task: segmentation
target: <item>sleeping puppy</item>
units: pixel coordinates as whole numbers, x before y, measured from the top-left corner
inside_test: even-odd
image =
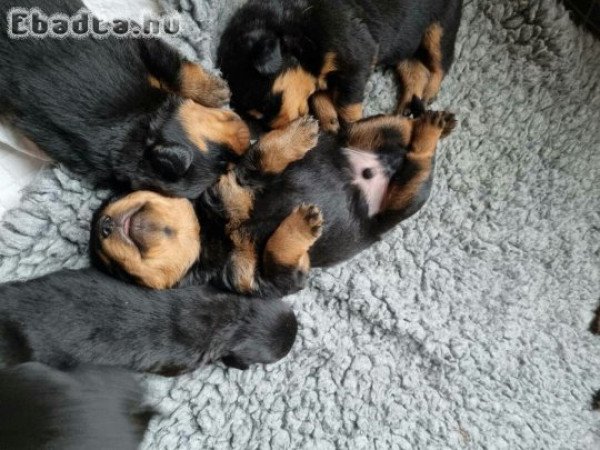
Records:
[[[420,111],[437,96],[442,80],[453,62],[455,40],[461,17],[462,0],[251,0],[236,12],[223,33],[218,51],[218,64],[232,91],[231,105],[239,112],[257,119],[268,128],[280,128],[309,112],[309,97],[318,90],[325,94],[316,97],[314,106],[323,129],[337,131],[337,116],[345,122],[354,122],[362,118],[362,105],[366,83],[375,66],[393,68],[398,76],[400,88],[397,111],[409,115],[413,109]]]
[[[288,294],[304,286],[310,265],[321,267],[335,264],[350,258],[380,239],[381,235],[419,210],[425,203],[431,190],[436,148],[439,140],[450,133],[456,123],[452,113],[427,111],[418,119],[395,116],[378,116],[361,120],[351,125],[346,133],[336,135],[318,134],[318,124],[311,118],[299,118],[284,129],[271,131],[254,144],[239,163],[193,203],[183,199],[166,198],[154,193],[137,192],[110,202],[99,210],[92,227],[91,248],[95,263],[108,272],[146,286],[163,289],[182,284],[211,282],[222,288],[245,294],[272,296]]]
[[[100,185],[114,189],[153,189],[167,194],[194,198],[214,182],[230,160],[234,159],[250,145],[248,127],[231,111],[216,109],[228,101],[229,91],[225,82],[209,74],[199,65],[185,60],[174,50],[157,38],[105,38],[83,37],[11,39],[8,34],[8,12],[11,7],[38,8],[48,15],[59,12],[72,16],[85,5],[79,0],[2,0],[0,7],[0,114],[51,157]]]
[[[92,269],[76,271],[60,271],[32,281],[11,283],[0,286],[0,361],[14,364],[29,361],[35,361],[63,370],[82,364],[111,366],[166,375],[173,375],[193,370],[204,364],[220,361],[230,367],[245,369],[256,363],[272,363],[286,356],[295,341],[297,329],[297,321],[290,307],[280,300],[253,299],[217,292],[210,288],[197,286],[166,291],[153,291],[122,282]]]
[[[13,450],[50,449],[73,450],[136,450],[140,445],[149,422],[155,413],[143,405],[143,397],[139,385],[129,373],[117,369],[94,367],[78,367],[67,372],[62,372],[38,363],[26,363],[13,368],[0,371],[0,448]]]

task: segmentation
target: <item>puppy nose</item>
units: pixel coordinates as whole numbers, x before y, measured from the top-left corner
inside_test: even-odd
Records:
[[[115,227],[115,226],[114,222],[112,218],[108,216],[104,216],[100,221],[99,226],[99,232],[102,238],[108,238],[112,233]]]

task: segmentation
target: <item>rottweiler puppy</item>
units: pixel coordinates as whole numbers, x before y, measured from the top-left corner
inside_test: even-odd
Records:
[[[142,390],[131,374],[117,369],[85,366],[62,372],[39,363],[27,363],[8,369],[0,370],[0,448],[15,450],[50,449],[73,450],[136,450],[142,442],[149,421],[157,413],[143,404]]]
[[[79,0],[1,0],[0,8],[0,114],[51,157],[98,184],[115,189],[150,189],[173,195],[194,198],[217,179],[230,160],[234,159],[249,146],[249,130],[235,113],[218,108],[229,100],[229,89],[224,81],[210,74],[197,64],[186,60],[158,38],[81,37],[12,39],[8,33],[10,8],[38,8],[47,15],[61,13],[72,16],[85,5]]]
[[[35,361],[64,371],[84,363],[166,375],[173,375],[191,371],[205,364],[221,361],[227,366],[242,369],[248,368],[251,364],[275,362],[287,355],[294,343],[297,331],[297,321],[291,308],[279,299],[268,300],[223,293],[212,288],[195,286],[165,291],[154,291],[125,283],[93,269],[75,271],[65,270],[34,280],[0,285],[0,362],[10,364]]]
[[[297,119],[286,128],[269,132],[250,148],[241,161],[193,203],[187,200],[166,198],[154,193],[139,192],[111,201],[98,212],[92,228],[91,247],[95,263],[108,272],[146,286],[162,289],[181,284],[212,282],[220,287],[240,293],[264,296],[285,295],[303,287],[310,265],[324,267],[346,260],[380,239],[381,235],[419,210],[427,200],[431,189],[436,149],[439,139],[448,135],[456,124],[452,113],[427,111],[418,118],[394,116],[378,116],[357,121],[344,133],[319,135],[316,121],[308,117]]]
[[[218,63],[232,91],[231,105],[239,112],[257,119],[270,128],[280,128],[309,112],[309,97],[318,90],[325,94],[315,97],[313,105],[324,129],[338,131],[337,116],[345,122],[354,122],[362,118],[362,105],[366,83],[375,66],[391,68],[397,73],[400,89],[397,112],[405,114],[423,111],[423,105],[432,101],[438,93],[442,80],[453,62],[455,40],[461,17],[462,0],[250,0],[235,13],[222,36],[218,52]]]

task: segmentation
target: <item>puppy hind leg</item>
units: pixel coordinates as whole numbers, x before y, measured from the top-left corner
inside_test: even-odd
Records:
[[[446,136],[454,129],[456,122],[454,115],[448,112],[426,111],[423,116],[415,121],[409,152],[407,154],[402,168],[395,174],[384,199],[382,206],[382,215],[389,214],[398,222],[418,211],[425,202],[428,196],[432,177],[435,154],[437,145],[440,139]]]
[[[423,62],[430,72],[430,76],[423,92],[423,101],[429,105],[436,98],[440,90],[442,81],[445,75],[442,63],[442,48],[441,44],[443,35],[443,27],[438,23],[434,23],[426,29],[421,45]]]
[[[396,113],[407,117],[413,113],[414,105],[422,102],[427,87],[430,81],[431,74],[427,67],[420,61],[415,59],[400,61],[396,68],[399,84],[399,95]]]

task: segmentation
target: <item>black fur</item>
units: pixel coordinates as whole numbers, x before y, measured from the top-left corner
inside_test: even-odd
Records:
[[[297,331],[297,321],[290,307],[280,300],[269,301],[221,293],[210,288],[197,286],[166,291],[153,291],[128,284],[105,275],[93,269],[75,271],[61,271],[32,281],[11,283],[0,286],[0,360],[14,364],[26,361],[37,361],[59,369],[67,369],[83,363],[87,363],[169,375],[190,371],[201,365],[222,360],[227,365],[243,369],[254,363],[271,363],[284,357],[292,347]]]
[[[399,211],[383,211],[369,218],[367,203],[359,188],[354,185],[352,172],[344,150],[347,145],[347,138],[344,134],[332,135],[321,133],[318,144],[303,159],[292,164],[282,174],[272,175],[266,174],[258,168],[259,143],[253,146],[234,170],[240,184],[254,192],[253,213],[244,228],[256,244],[257,255],[262,255],[268,239],[279,225],[299,204],[314,204],[320,208],[324,218],[324,226],[321,235],[309,252],[311,267],[327,267],[349,259],[381,239],[383,234],[421,209],[429,197],[432,185],[434,160],[430,176],[422,183],[408,207]],[[235,291],[235,286],[231,279],[231,271],[235,269],[230,263],[232,245],[224,231],[227,220],[227,211],[220,203],[214,187],[205,192],[196,202],[196,210],[202,226],[201,236],[202,248],[200,259],[182,283],[184,285],[209,281],[222,288]],[[258,269],[256,295],[267,297],[277,297],[300,290],[305,286],[308,274],[300,270],[283,267],[268,267],[269,261],[263,260]],[[412,163],[405,157],[410,147],[402,142],[396,130],[381,130],[384,136],[383,145],[377,149],[378,158],[391,175],[391,182],[403,186],[410,180],[415,169]],[[375,117],[362,122],[378,119]]]
[[[156,414],[151,409],[144,407],[142,393],[138,384],[129,373],[110,368],[80,367],[68,372],[62,372],[38,363],[26,363],[13,368],[0,371],[0,448],[10,450],[52,449],[71,450],[133,450],[139,448],[149,421]]]
[[[328,89],[335,92],[337,105],[342,107],[363,101],[365,88],[374,64],[389,68],[408,58],[417,58],[427,65],[427,56],[420,47],[425,28],[434,22],[439,22],[444,31],[441,44],[443,71],[448,72],[454,57],[454,45],[461,15],[462,0],[249,0],[232,18],[222,36],[218,52],[218,64],[232,91],[231,105],[243,115],[254,109],[263,114],[262,123],[268,126],[281,109],[281,95],[273,94],[272,87],[277,75],[290,68],[299,66],[316,77],[320,74],[326,52],[335,52],[337,70],[327,78]]]
[[[78,38],[10,39],[7,33],[7,12],[11,7],[38,8],[47,14],[59,12],[72,15],[85,5],[79,0],[0,0],[0,113],[51,157],[100,185],[116,189],[153,189],[169,194],[194,198],[214,182],[232,156],[228,149],[214,143],[208,143],[209,152],[203,153],[187,138],[177,115],[177,110],[183,101],[179,96],[151,86],[147,79],[151,74],[171,86],[176,85],[183,59],[178,53],[158,39]]]

